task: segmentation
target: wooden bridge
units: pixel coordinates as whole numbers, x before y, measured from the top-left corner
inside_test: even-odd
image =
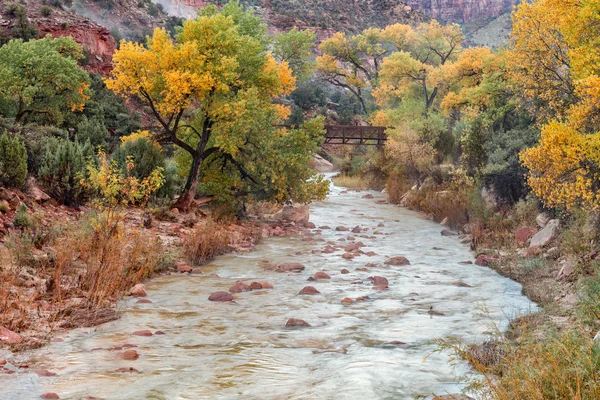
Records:
[[[324,125],[326,132],[324,144],[353,145],[372,145],[380,147],[384,145],[387,140],[387,136],[385,131],[388,127],[376,126],[365,126],[343,125]],[[278,125],[281,126],[293,129],[298,127],[298,125]]]

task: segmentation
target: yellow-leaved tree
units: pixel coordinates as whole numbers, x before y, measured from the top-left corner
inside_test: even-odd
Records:
[[[231,2],[220,10],[213,6],[203,9],[196,19],[188,20],[173,40],[164,29],[156,29],[146,45],[124,41],[114,56],[114,69],[106,84],[112,90],[125,96],[134,96],[147,106],[156,121],[159,141],[174,144],[184,151],[190,161],[188,178],[183,191],[174,206],[184,210],[189,208],[197,191],[199,179],[203,169],[219,165],[222,172],[232,168],[230,180],[222,174],[216,178],[229,186],[226,190],[237,195],[251,191],[250,184],[266,192],[265,196],[284,201],[294,197],[294,188],[314,183],[311,173],[305,167],[321,132],[316,128],[305,145],[295,149],[298,153],[286,170],[267,168],[268,160],[282,156],[274,153],[292,132],[286,133],[272,126],[288,116],[289,110],[285,107],[273,104],[273,99],[290,93],[295,88],[295,77],[285,61],[277,62],[268,50],[269,39],[265,35],[266,27],[250,12],[245,12],[237,2]],[[208,179],[216,174],[203,174]]]
[[[570,209],[580,207],[594,211],[600,211],[600,54],[598,49],[600,30],[600,0],[563,1],[553,0],[538,0],[530,4],[525,3],[520,6],[514,17],[518,29],[514,32],[516,53],[537,46],[545,48],[529,56],[538,60],[530,60],[524,66],[531,69],[521,75],[516,75],[516,84],[523,84],[530,93],[546,103],[545,115],[553,115],[557,117],[542,126],[541,138],[538,146],[525,150],[521,154],[522,163],[529,169],[528,183],[534,192],[548,206]],[[515,65],[513,75],[520,73]]]

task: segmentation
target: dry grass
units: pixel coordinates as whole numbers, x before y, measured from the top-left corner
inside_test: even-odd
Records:
[[[366,190],[370,188],[370,181],[367,177],[363,176],[352,176],[340,174],[334,177],[333,181],[336,186],[343,187],[350,189],[357,190]]]
[[[195,264],[200,264],[226,252],[230,243],[230,232],[222,225],[209,218],[205,223],[198,226],[189,234],[184,237],[183,244],[183,253],[190,263]]]
[[[153,273],[164,254],[156,236],[146,232],[126,228],[120,214],[108,213],[85,218],[58,231],[60,235],[44,235],[48,240],[39,243],[37,249],[27,233],[15,234],[7,240],[8,246],[0,251],[0,325],[24,335],[25,342],[20,348],[35,347],[47,340],[47,334],[57,326],[89,326],[115,318],[114,302],[136,284]]]
[[[65,290],[73,289],[76,291],[81,290],[90,306],[106,305],[118,298],[133,286],[151,275],[160,261],[163,252],[159,240],[143,230],[125,229],[121,215],[113,212],[106,212],[91,219],[88,227],[74,232],[61,240],[56,247],[56,257],[54,273],[54,299],[61,302]],[[71,283],[74,278],[79,284],[75,286]]]

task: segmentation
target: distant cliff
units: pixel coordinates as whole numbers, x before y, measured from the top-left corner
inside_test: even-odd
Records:
[[[417,9],[431,17],[440,20],[455,22],[470,22],[476,20],[489,19],[497,17],[512,10],[513,6],[521,2],[521,0],[403,0],[409,5]]]

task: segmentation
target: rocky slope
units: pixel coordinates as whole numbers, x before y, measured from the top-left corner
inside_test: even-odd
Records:
[[[464,23],[476,20],[482,20],[494,18],[511,11],[513,6],[521,2],[520,0],[403,0],[409,5],[433,18],[446,21]]]

